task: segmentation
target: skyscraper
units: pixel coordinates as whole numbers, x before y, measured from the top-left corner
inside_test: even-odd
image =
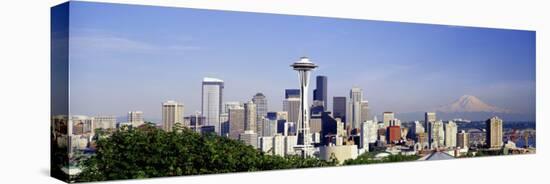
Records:
[[[348,108],[348,114],[346,117],[348,121],[349,122],[345,122],[347,126],[351,126],[352,129],[360,129],[360,126],[362,122],[362,116],[361,118],[362,113],[363,105],[362,107],[363,98],[363,94],[362,89],[354,87],[350,91],[350,100]]]
[[[176,123],[181,123],[179,124],[183,125],[184,119],[183,115],[184,113],[184,108],[183,104],[181,104],[175,101],[169,101],[162,103],[162,121],[163,129],[166,131],[172,131],[173,128]]]
[[[233,107],[228,109],[229,135],[229,137],[236,140],[239,139],[239,135],[244,132],[245,116],[245,109],[241,106],[235,106]]]
[[[317,76],[316,79],[316,88],[314,91],[314,95],[313,100],[316,101],[322,101],[323,106],[326,110],[327,106],[328,108],[327,103],[327,77],[325,76]]]
[[[292,64],[291,67],[299,73],[300,89],[300,116],[298,122],[298,126],[297,130],[298,134],[298,142],[296,146],[299,151],[304,158],[311,156],[311,150],[312,146],[310,140],[311,138],[309,130],[309,117],[310,115],[308,111],[308,93],[309,79],[310,71],[317,67],[317,66],[310,61],[308,57],[301,57],[300,60]]]
[[[486,139],[486,145],[490,148],[495,149],[500,148],[503,144],[503,140],[502,142],[503,136],[503,120],[496,116],[495,116],[487,120],[486,121],[486,132],[487,130]]]
[[[258,135],[259,136],[263,136],[264,119],[266,118],[268,110],[267,103],[267,99],[264,94],[260,93],[257,93],[257,94],[253,96],[252,101],[255,105],[256,103],[256,125],[257,129],[256,132]]]
[[[464,130],[460,130],[462,131],[458,133],[457,138],[457,147],[464,148],[470,147],[469,146],[469,134]]]
[[[298,122],[298,121],[300,114],[300,98],[296,98],[291,96],[290,98],[285,98],[287,99],[283,100],[283,111],[287,112],[288,113],[288,117],[287,121],[292,122]]]
[[[444,146],[445,138],[444,126],[442,121],[436,121],[432,123],[429,123],[429,127],[428,138],[430,140],[429,142],[431,149],[439,148],[440,147]]]
[[[395,119],[395,115],[394,112],[384,112],[383,115],[383,121],[384,127],[388,127],[390,125],[390,121],[394,119]]]
[[[364,149],[368,152],[369,148],[369,143],[373,143],[376,141],[377,135],[377,128],[376,123],[370,120],[363,122],[361,124],[360,138],[361,142],[359,146]]]
[[[222,106],[223,100],[222,102],[224,83],[222,79],[211,78],[205,77],[202,82],[202,104],[201,102],[202,110],[202,114],[206,119],[206,126],[214,126],[216,133],[220,134],[220,115],[222,111]]]
[[[257,117],[256,108],[258,106],[251,101],[250,101],[244,104],[245,115],[244,113],[244,130],[246,131],[250,131],[255,132],[257,131],[256,122],[257,124],[256,117]]]
[[[361,108],[360,106],[361,116],[360,121],[361,123],[366,121],[370,119],[369,114],[369,107],[368,100],[367,102],[366,100],[361,102]]]
[[[333,117],[335,118],[339,118],[342,120],[340,121],[346,122],[346,108],[347,104],[346,101],[346,97],[336,96],[334,97],[333,98]]]
[[[132,124],[133,127],[137,127],[143,124],[144,124],[143,112],[141,111],[129,111],[128,114],[128,122]]]
[[[448,121],[448,122],[445,126],[445,146],[448,148],[453,148],[457,147],[457,124],[452,121]]]
[[[290,98],[299,98],[300,96],[300,89],[285,89],[285,99]]]
[[[434,112],[426,112],[425,115],[424,123],[424,127],[428,127],[429,125],[429,123],[437,121],[436,120],[436,113]]]

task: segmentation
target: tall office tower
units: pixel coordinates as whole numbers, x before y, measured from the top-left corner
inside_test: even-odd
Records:
[[[499,148],[501,147],[503,143],[502,138],[503,140],[503,120],[496,116],[495,116],[487,120],[486,121],[486,129],[487,133],[486,134],[486,145],[490,148],[494,149]]]
[[[316,79],[316,88],[314,91],[314,95],[313,100],[316,101],[321,101],[323,106],[326,109],[328,107],[327,104],[327,77],[325,76],[317,76]]]
[[[240,134],[239,135],[239,140],[243,141],[245,144],[253,146],[254,148],[258,148],[258,137],[256,133],[254,131],[250,130],[247,130]]]
[[[172,131],[173,128],[176,123],[180,123],[182,126],[184,122],[184,116],[183,118],[184,110],[184,105],[175,101],[168,101],[163,103],[162,104],[162,125],[164,130],[167,131]]]
[[[300,98],[300,89],[285,89],[285,99],[290,98]]]
[[[345,122],[346,126],[350,126],[353,129],[360,129],[361,120],[362,120],[361,116],[362,112],[362,108],[363,94],[362,89],[354,87],[350,91],[350,101],[348,106],[348,110],[346,118],[347,118],[348,122]]]
[[[456,148],[457,146],[457,124],[452,121],[448,121],[448,122],[445,126],[445,146],[448,148]]]
[[[335,118],[339,118],[342,120],[340,121],[346,122],[346,108],[347,104],[346,101],[346,97],[336,96],[334,97],[333,98],[333,117]]]
[[[132,124],[133,127],[137,127],[143,124],[144,124],[143,112],[141,111],[129,111],[128,114],[128,122]]]
[[[461,130],[457,135],[457,147],[462,148],[468,148],[469,146],[469,135],[465,130]]]
[[[433,149],[438,148],[444,146],[445,137],[444,130],[444,126],[442,121],[434,121],[436,122],[429,123],[429,129],[428,136],[430,148]]]
[[[369,115],[369,111],[368,100],[367,102],[366,100],[361,102],[361,116],[360,121],[361,123],[366,121],[370,119]]]
[[[206,119],[206,126],[214,126],[216,133],[220,134],[220,115],[222,111],[223,95],[224,82],[220,79],[205,77],[202,82],[202,104],[201,102],[202,110],[202,114]]]
[[[376,140],[376,132],[377,128],[375,123],[373,121],[369,120],[366,121],[361,124],[360,139],[361,142],[359,146],[359,147],[365,149],[368,153],[369,149],[369,143],[374,143]]]
[[[255,132],[257,131],[256,124],[257,123],[256,118],[257,117],[256,108],[258,106],[251,101],[248,102],[244,104],[245,113],[244,120],[245,118],[244,126],[244,130],[247,131],[251,131]]]
[[[435,122],[436,120],[436,113],[434,112],[426,112],[425,115],[424,123],[424,127],[429,127],[429,123]]]
[[[97,116],[92,118],[93,120],[93,129],[115,129],[116,127],[116,120],[115,116]]]
[[[239,139],[239,135],[244,132],[245,115],[245,111],[244,107],[240,106],[236,106],[229,109],[228,108],[229,114],[228,112],[229,132],[229,138],[235,139],[235,140]]]
[[[260,137],[265,135],[263,135],[264,120],[266,117],[268,109],[267,104],[267,100],[264,94],[260,93],[258,93],[253,96],[252,101],[255,105],[256,103],[256,129],[255,131]]]
[[[297,150],[302,154],[300,155],[304,158],[309,157],[312,153],[312,149],[311,138],[309,130],[309,117],[310,115],[308,109],[308,95],[309,79],[310,71],[317,67],[314,63],[313,63],[306,57],[301,57],[300,60],[292,64],[291,67],[299,73],[300,89],[300,110],[297,129],[298,135],[298,142],[296,146]]]
[[[234,102],[225,102],[224,104],[224,108],[223,113],[229,113],[229,109],[233,108],[234,107],[239,107],[244,105],[240,102],[232,101]]]
[[[252,101],[256,106],[257,118],[258,116],[257,121],[259,121],[262,119],[260,118],[266,117],[268,110],[267,99],[265,95],[261,93],[257,93],[257,94],[253,96]]]
[[[384,127],[388,127],[390,124],[390,120],[391,120],[395,119],[395,115],[394,112],[384,112],[383,115],[383,123]]]
[[[283,102],[283,111],[287,112],[288,113],[288,117],[287,121],[292,122],[298,122],[298,121],[300,114],[300,98],[291,97],[286,99]]]

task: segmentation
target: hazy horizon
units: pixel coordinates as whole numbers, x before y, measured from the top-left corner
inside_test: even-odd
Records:
[[[530,31],[374,21],[210,10],[80,2],[71,2],[70,29],[70,114],[124,116],[128,111],[137,110],[143,111],[146,119],[158,120],[161,116],[161,103],[170,99],[184,103],[186,116],[200,110],[202,77],[214,77],[224,80],[225,84],[223,101],[249,101],[256,92],[263,92],[268,98],[268,111],[281,111],[285,89],[298,88],[298,74],[288,66],[303,56],[307,56],[320,67],[311,73],[309,99],[313,97],[312,91],[315,87],[315,75],[328,76],[328,105],[332,111],[332,96],[349,96],[349,90],[353,87],[361,87],[372,111],[381,119],[381,111],[393,111],[398,113],[422,112],[450,103],[466,94],[478,97],[486,103],[518,113],[527,114],[535,120],[535,31]]]

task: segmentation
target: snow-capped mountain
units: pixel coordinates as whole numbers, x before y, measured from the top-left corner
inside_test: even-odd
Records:
[[[463,112],[483,112],[504,113],[511,113],[511,111],[509,110],[490,105],[484,102],[478,98],[474,96],[470,95],[464,95],[457,100],[450,104],[444,105],[437,108],[434,110],[436,111],[448,113]]]

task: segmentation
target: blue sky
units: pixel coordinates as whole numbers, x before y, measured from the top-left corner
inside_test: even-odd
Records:
[[[161,102],[168,100],[176,100],[184,103],[186,115],[200,110],[201,81],[203,77],[215,77],[225,80],[224,101],[247,101],[257,92],[262,92],[267,96],[270,111],[281,110],[285,88],[298,88],[298,75],[288,66],[302,56],[307,56],[320,67],[312,73],[312,79],[317,75],[328,75],[328,85],[329,105],[333,96],[348,96],[350,88],[356,86],[364,89],[364,96],[375,113],[386,111],[407,112],[424,111],[451,102],[465,94],[473,95],[490,104],[517,112],[535,114],[535,31],[526,31],[405,23],[237,12],[79,2],[72,2],[70,26],[70,106],[72,114],[124,116],[129,110],[143,110],[147,119],[160,120]]]

